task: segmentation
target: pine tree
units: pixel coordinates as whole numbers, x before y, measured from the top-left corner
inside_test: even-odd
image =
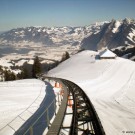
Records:
[[[4,71],[5,81],[11,81],[16,79],[16,77],[14,73],[8,70],[9,71],[6,70]]]
[[[17,74],[17,79],[23,79],[23,73],[22,72],[20,73]]]
[[[70,56],[68,52],[66,51],[63,55],[61,61],[62,62],[68,59],[69,57],[70,59]]]
[[[27,68],[23,67],[21,74],[21,76],[24,80],[25,79],[29,78],[29,74]]]
[[[8,80],[12,80],[10,81],[15,80],[16,80],[16,77],[14,73],[12,72],[8,73],[10,74],[10,79]]]
[[[8,81],[9,79],[8,71],[6,70],[4,71],[5,81]]]
[[[66,50],[65,55],[65,59],[66,59],[70,58],[69,54]]]
[[[17,76],[18,79],[25,79],[29,78],[28,72],[26,68],[23,68],[21,73],[18,73]]]
[[[36,75],[39,73],[41,73],[41,66],[38,56],[36,56],[34,60],[34,63],[32,69],[32,77],[36,78]]]

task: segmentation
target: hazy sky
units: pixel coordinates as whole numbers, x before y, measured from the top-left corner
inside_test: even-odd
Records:
[[[100,21],[111,20],[112,18],[117,19],[123,19],[127,17],[130,18],[134,18],[135,20],[135,0],[0,0],[0,31],[8,30],[13,28],[31,26],[44,26],[48,27],[55,26],[81,26],[88,25],[95,22]]]

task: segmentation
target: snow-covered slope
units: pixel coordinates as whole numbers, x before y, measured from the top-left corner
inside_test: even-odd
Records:
[[[39,80],[33,79],[29,79],[24,80],[7,82],[0,82],[0,135],[13,135],[14,133],[14,129],[16,130],[20,128],[21,126],[39,107],[46,94],[45,90],[46,86],[45,83]]]
[[[34,27],[18,28],[7,31],[1,34],[0,35],[0,59],[1,57],[0,64],[2,66],[10,67],[13,66],[22,66],[25,61],[27,61],[32,60],[35,56],[39,56],[42,60],[43,59],[42,63],[52,63],[52,61],[53,60],[58,61],[62,60],[61,59],[63,54],[67,51],[71,54],[72,54],[76,53],[79,49],[83,48],[86,49],[95,50],[100,49],[107,46],[110,49],[115,48],[119,46],[128,46],[135,45],[135,20],[131,19],[126,19],[122,20],[116,20],[100,22],[86,26],[74,27],[67,26],[63,27],[49,27],[51,28],[43,27]],[[132,57],[134,57],[134,51],[132,51]],[[15,59],[15,63],[11,63],[14,61]],[[49,59],[53,59],[51,60],[47,60]]]
[[[96,54],[96,52],[88,51],[84,51],[80,53],[75,55],[66,61],[61,64],[57,67],[49,72],[49,75],[63,78],[68,79],[78,84],[86,93],[89,97],[93,104],[97,112],[102,123],[104,129],[106,133],[106,135],[123,135],[124,131],[126,134],[126,132],[130,131],[134,132],[135,126],[135,71],[135,63],[131,61],[117,57],[116,59],[112,59],[104,60],[94,59]]]

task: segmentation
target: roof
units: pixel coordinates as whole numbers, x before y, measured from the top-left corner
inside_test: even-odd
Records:
[[[116,57],[116,54],[111,51],[107,49],[104,50],[99,53],[99,54],[101,58],[104,57],[109,57],[107,58],[112,57]]]

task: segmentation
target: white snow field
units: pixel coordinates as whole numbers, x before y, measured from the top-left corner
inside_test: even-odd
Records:
[[[23,80],[7,82],[0,82],[0,135],[13,135],[15,131],[13,130],[16,130],[20,128],[21,126],[39,107],[46,94],[45,89],[47,85],[43,82],[39,80],[33,79],[27,79]]]
[[[85,92],[88,96],[92,102],[96,110],[101,121],[106,134],[107,135],[122,135],[125,133],[130,134],[134,134],[135,132],[135,63],[126,59],[121,58],[117,57],[116,59],[94,59],[96,52],[90,51],[84,51],[82,52],[77,54],[73,56],[69,59],[62,63],[57,67],[49,72],[48,75],[50,76],[59,77],[71,80],[72,81],[79,85]]]

